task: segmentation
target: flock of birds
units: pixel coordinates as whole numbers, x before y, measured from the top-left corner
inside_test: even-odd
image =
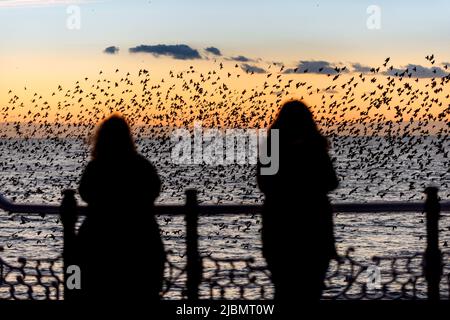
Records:
[[[163,190],[158,202],[183,202],[184,190],[188,187],[197,187],[202,202],[222,203],[226,202],[259,203],[263,199],[257,188],[254,165],[211,166],[205,165],[178,166],[171,162],[170,151],[172,144],[168,134],[175,127],[191,127],[195,121],[202,121],[204,127],[225,128],[268,128],[276,116],[280,104],[288,97],[296,96],[308,103],[323,134],[330,138],[332,148],[331,152],[341,182],[340,187],[332,196],[334,200],[396,200],[421,199],[421,192],[430,182],[439,185],[441,198],[450,199],[450,150],[449,146],[450,98],[449,77],[419,78],[415,69],[389,74],[394,68],[388,57],[382,64],[364,73],[356,72],[345,66],[336,68],[328,74],[310,76],[309,71],[296,69],[287,74],[284,64],[271,63],[265,67],[266,73],[253,72],[236,63],[215,60],[210,70],[197,69],[193,64],[184,70],[168,70],[166,76],[154,75],[147,69],[124,73],[117,69],[107,72],[100,71],[96,77],[86,76],[70,86],[59,85],[48,95],[32,91],[28,86],[19,92],[7,91],[7,103],[0,105],[0,158],[2,194],[16,201],[50,202],[58,203],[61,189],[76,187],[82,170],[89,158],[87,139],[101,120],[114,112],[122,113],[132,125],[140,152],[152,160],[163,180]],[[235,236],[253,228],[260,230],[258,217],[254,217],[242,225],[236,221],[234,231],[224,238],[223,251],[231,243],[241,242],[244,249],[252,245]],[[182,236],[182,227],[168,218],[161,220],[163,235],[170,240]],[[32,230],[41,242],[58,240],[54,227],[56,221],[48,220],[50,231]],[[29,220],[25,217],[11,214],[8,219],[26,226]],[[220,231],[222,220],[207,237],[217,236]],[[15,236],[11,236],[7,243],[7,248],[13,248]],[[435,65],[435,56],[426,56],[427,63]],[[310,79],[320,77],[319,82]]]

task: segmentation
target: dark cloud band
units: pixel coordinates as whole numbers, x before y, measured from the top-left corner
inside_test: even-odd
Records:
[[[214,47],[208,47],[204,49],[206,50],[204,51],[206,51],[212,54],[217,56],[221,56],[222,54],[220,50],[218,48]]]
[[[119,49],[118,47],[114,46],[110,46],[106,48],[105,48],[103,52],[107,54],[114,54],[118,53]]]
[[[335,65],[333,65],[327,61],[306,61],[304,60],[299,62],[296,68],[291,68],[286,70],[285,73],[305,73],[328,74],[336,74],[340,72],[348,72],[348,69],[343,69]]]
[[[241,68],[248,73],[255,73],[259,74],[266,73],[266,70],[262,68],[257,66],[251,65],[245,63],[243,64],[242,64]]]
[[[230,60],[240,62],[248,62],[253,61],[253,60],[247,57],[240,55],[239,56],[231,57]]]
[[[164,55],[165,56],[170,56],[176,59],[184,60],[189,59],[202,59],[198,51],[185,44],[171,45],[166,45],[160,44],[158,45],[140,45],[129,49],[129,53],[150,53],[156,56]]]
[[[424,78],[444,77],[449,75],[449,73],[444,71],[441,67],[430,67],[430,68],[419,65],[413,64],[409,64],[403,68],[392,68],[392,70],[385,71],[383,74],[393,76],[407,77]]]

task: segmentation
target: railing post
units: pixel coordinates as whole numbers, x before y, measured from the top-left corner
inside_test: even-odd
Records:
[[[76,264],[75,261],[75,225],[77,218],[77,205],[75,197],[75,190],[64,190],[62,202],[60,208],[60,216],[63,227],[63,253],[64,287],[64,300],[73,300],[74,296],[73,294],[75,290],[69,290],[67,287],[66,277],[67,275],[67,267],[71,265]]]
[[[185,218],[186,224],[186,236],[187,276],[187,298],[190,300],[198,300],[198,288],[200,284],[202,276],[202,265],[198,250],[198,212],[197,191],[194,189],[186,190],[186,214]]]
[[[427,196],[425,205],[427,232],[427,246],[425,254],[425,277],[427,281],[428,299],[431,300],[440,300],[440,295],[439,288],[442,272],[442,261],[441,252],[439,248],[439,229],[440,207],[438,196],[438,189],[434,187],[428,187],[424,190]]]

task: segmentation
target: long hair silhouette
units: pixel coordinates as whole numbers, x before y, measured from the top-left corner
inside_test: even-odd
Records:
[[[295,141],[300,139],[304,141],[328,148],[328,142],[321,134],[318,129],[311,112],[307,106],[302,101],[296,100],[292,100],[283,104],[275,120],[269,129],[279,129],[281,135],[282,143]]]
[[[293,100],[283,104],[277,117],[270,128],[267,143],[270,150],[272,143],[279,143],[279,169],[274,175],[261,175],[262,164],[258,162],[258,183],[261,190],[265,195],[262,235],[263,245],[263,254],[267,262],[275,287],[275,297],[281,302],[287,302],[286,306],[294,306],[298,300],[318,300],[321,295],[324,280],[330,259],[336,256],[331,206],[326,194],[337,187],[337,178],[327,152],[329,143],[321,134],[308,107],[301,101]],[[279,130],[279,141],[272,141],[273,130]]]
[[[165,253],[154,211],[154,202],[160,193],[161,182],[156,170],[150,162],[137,152],[128,123],[124,118],[118,115],[113,115],[101,122],[93,143],[92,158],[86,167],[81,178],[79,189],[80,196],[88,205],[88,211],[77,237],[77,255],[83,273],[81,298],[88,300],[95,299],[105,299],[136,301],[156,301],[162,288],[165,259]],[[131,277],[120,271],[123,267],[129,268],[134,266],[141,269],[132,273],[140,276]]]
[[[135,145],[131,133],[130,128],[124,118],[116,114],[114,114],[102,122],[96,133],[92,153],[93,159],[114,159],[118,157],[130,156],[135,155],[136,151]]]

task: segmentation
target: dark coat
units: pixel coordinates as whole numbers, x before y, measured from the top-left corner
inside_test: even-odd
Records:
[[[335,241],[333,230],[332,208],[326,194],[337,187],[338,181],[331,161],[324,145],[299,141],[286,143],[282,141],[279,152],[279,168],[277,173],[273,175],[261,175],[258,169],[258,183],[261,190],[265,195],[262,235],[263,245],[263,253],[272,274],[278,297],[287,296],[287,286],[291,289],[297,285],[298,298],[302,294],[305,298],[312,297],[316,298],[320,294],[327,267],[330,259],[336,256]]]
[[[161,183],[156,171],[150,162],[140,155],[136,154],[132,156],[105,160],[92,160],[87,166],[82,176],[79,188],[79,192],[82,198],[88,205],[88,214],[79,231],[77,238],[78,256],[82,271],[82,289],[84,297],[95,298],[135,299],[139,296],[146,300],[157,299],[162,286],[165,258],[165,253],[158,226],[154,213],[154,202],[160,191]]]

